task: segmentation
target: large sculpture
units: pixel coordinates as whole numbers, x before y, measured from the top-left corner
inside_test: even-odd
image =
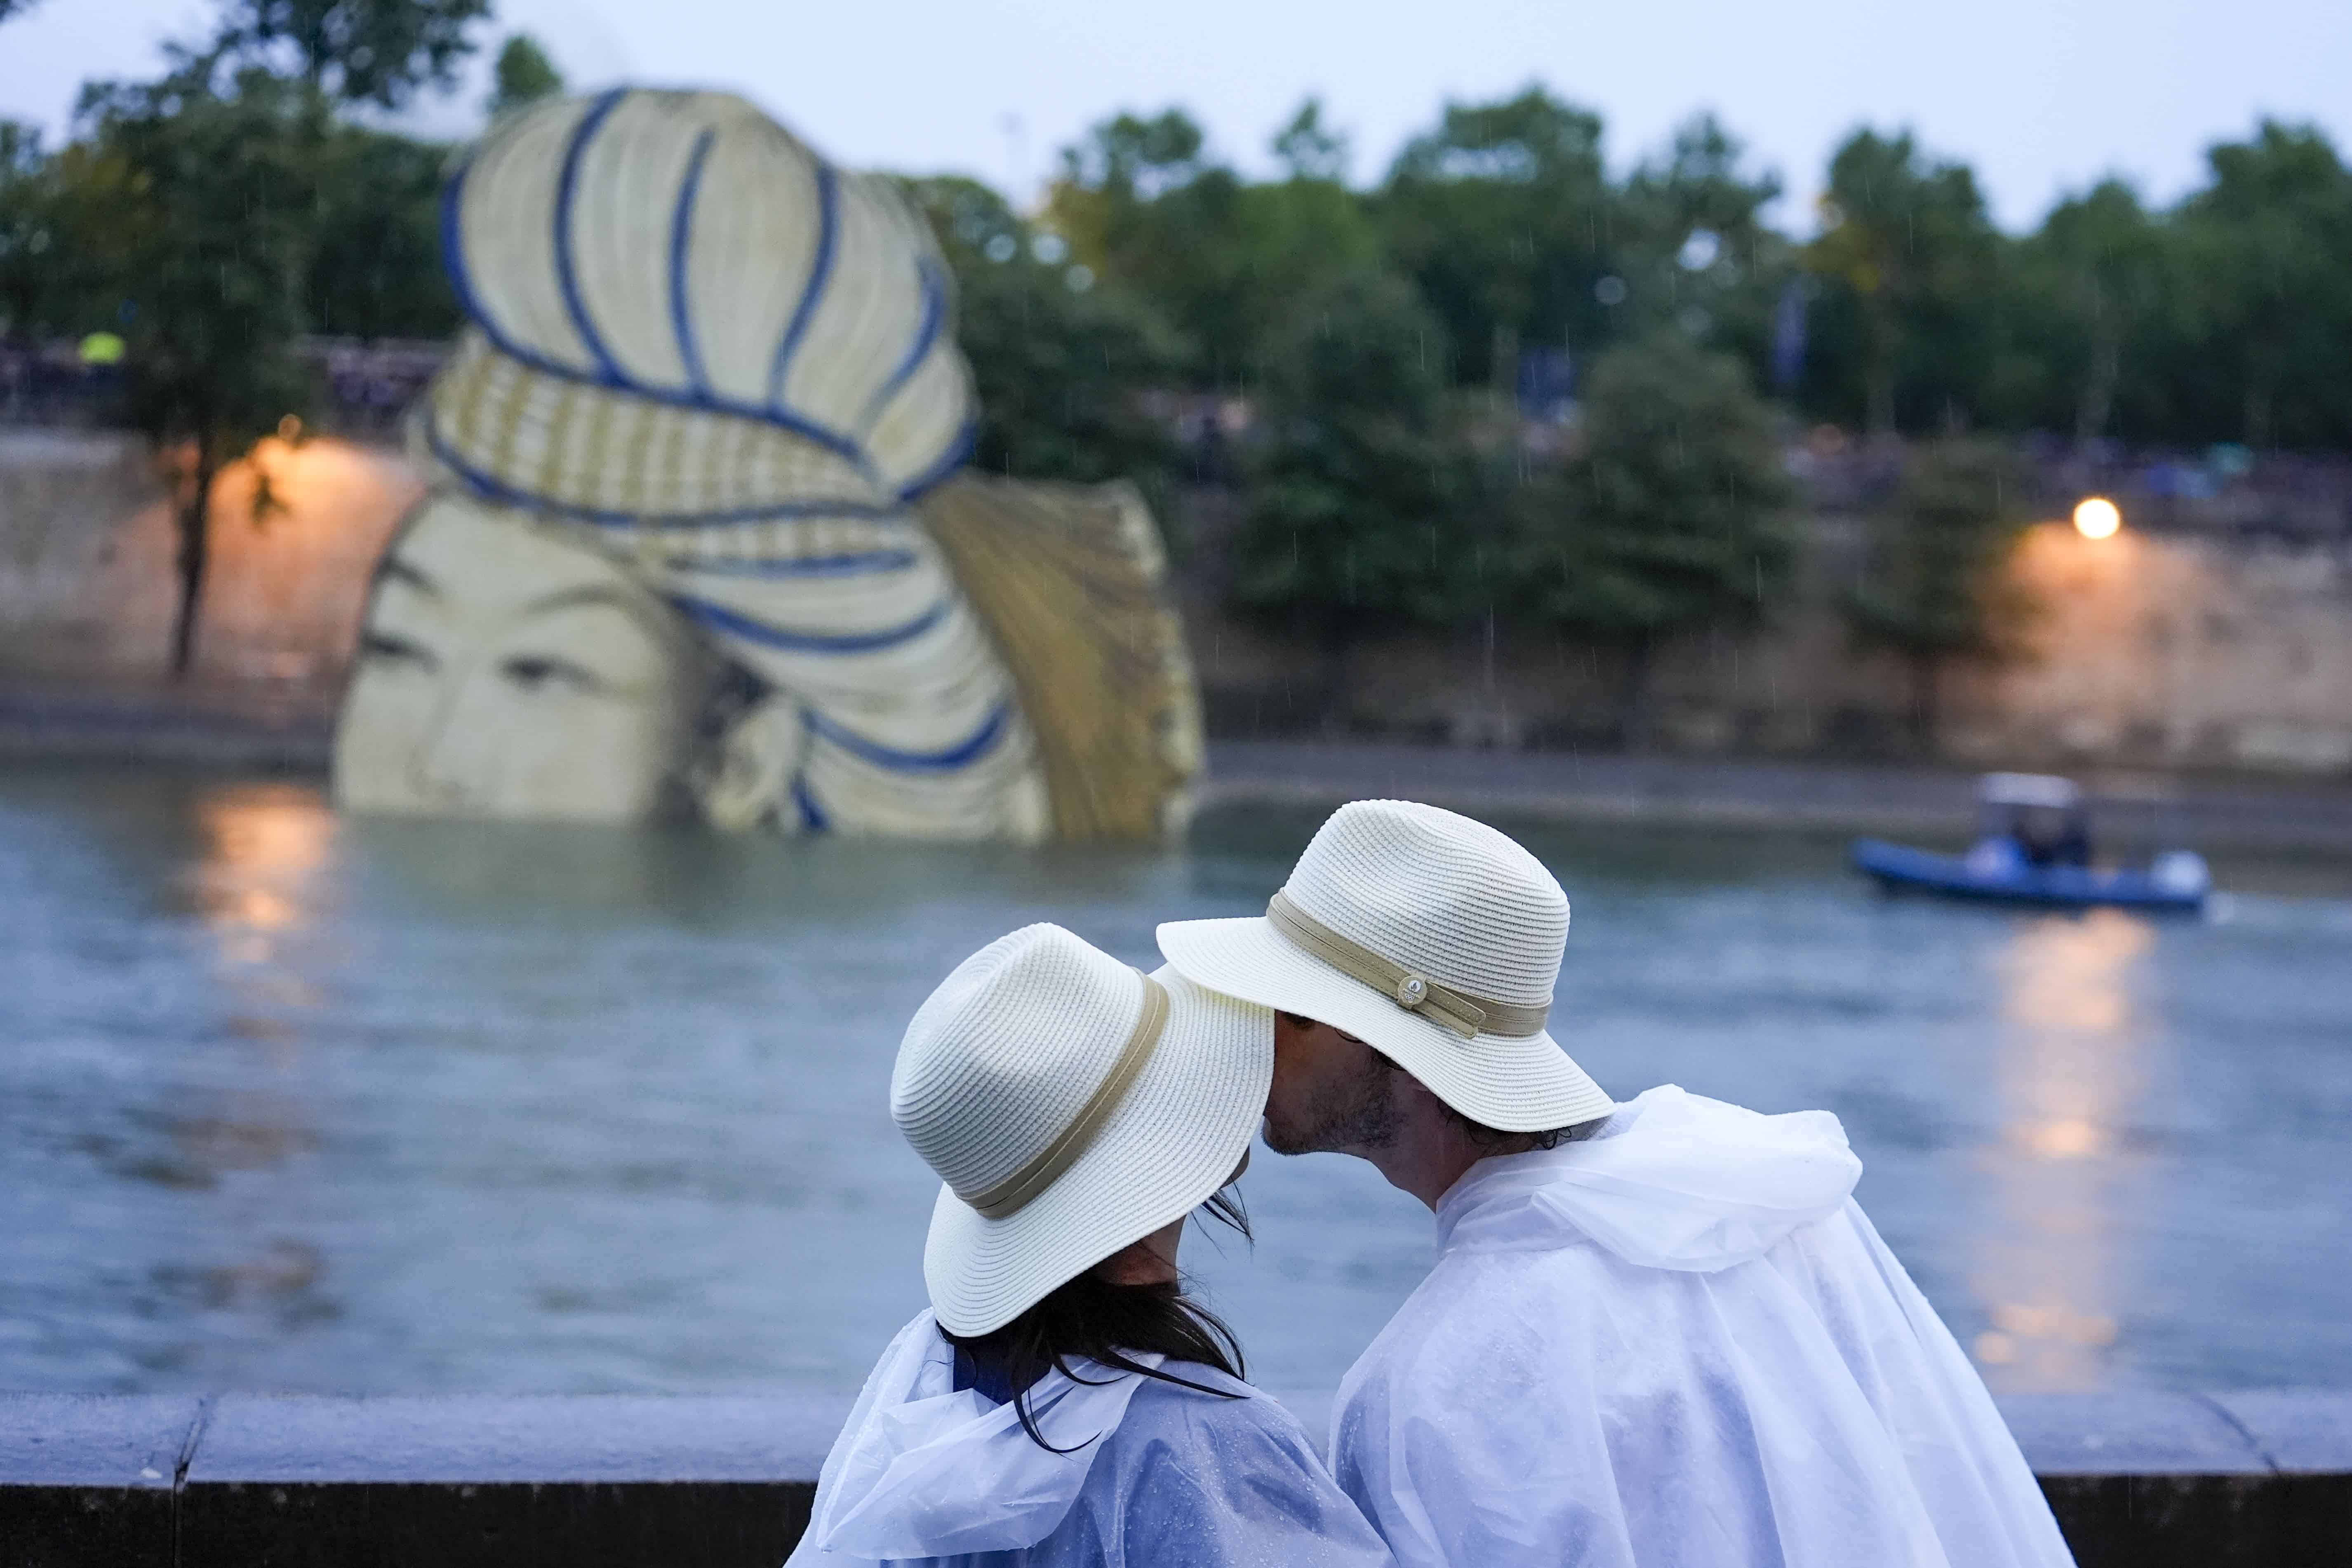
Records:
[[[923,223],[883,181],[836,170],[747,103],[729,96],[631,90],[548,104],[499,127],[451,182],[445,212],[445,255],[469,323],[412,420],[412,443],[431,486],[380,564],[335,744],[335,791],[351,809],[398,814],[630,821],[688,809],[720,826],[1028,840],[1153,837],[1180,822],[1199,756],[1197,703],[1150,518],[1132,488],[1027,484],[961,473],[976,413],[969,374],[953,342],[950,277]]]

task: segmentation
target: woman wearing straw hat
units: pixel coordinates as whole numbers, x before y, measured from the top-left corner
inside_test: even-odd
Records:
[[[1274,1067],[1271,1013],[1195,987],[1170,970],[1142,975],[1056,926],[1040,923],[1005,936],[960,964],[922,1005],[907,1029],[893,1078],[892,1116],[942,1182],[923,1258],[931,1305],[885,1350],[823,1468],[812,1519],[791,1564],[1014,1561],[1038,1568],[1274,1563],[1369,1568],[1391,1563],[1381,1542],[1322,1468],[1295,1419],[1245,1383],[1231,1331],[1182,1294],[1174,1259],[1185,1220],[1201,1207],[1247,1233],[1240,1207],[1225,1192],[1244,1163]]]

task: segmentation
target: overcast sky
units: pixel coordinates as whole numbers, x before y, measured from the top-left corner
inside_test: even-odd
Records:
[[[1192,0],[1174,5],[918,0],[504,0],[489,39],[518,26],[539,36],[578,87],[619,82],[723,87],[745,93],[842,161],[912,171],[958,170],[1030,192],[1050,173],[1054,150],[1115,109],[1183,103],[1208,127],[1215,148],[1250,169],[1265,167],[1266,137],[1310,91],[1355,139],[1354,178],[1376,179],[1404,138],[1432,120],[1444,100],[1492,98],[1535,79],[1606,116],[1612,163],[1623,168],[1699,108],[1713,109],[1790,188],[1780,221],[1804,230],[1828,151],[1856,123],[1915,127],[1930,148],[1973,163],[2000,222],[2029,227],[2057,195],[2118,171],[2163,201],[2198,183],[2205,144],[2245,133],[2260,114],[2318,122],[2352,155],[2352,0],[1975,0],[1956,6],[1906,0],[1706,0],[1680,6],[1564,0]],[[210,8],[201,0],[40,0],[29,15],[0,26],[0,112],[62,132],[81,79],[152,69],[160,39],[201,33]],[[478,121],[479,67],[458,98],[420,110],[420,123],[459,136]]]

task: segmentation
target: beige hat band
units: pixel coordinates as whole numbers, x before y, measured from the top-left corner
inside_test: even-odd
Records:
[[[1159,981],[1139,972],[1144,989],[1142,1014],[1104,1080],[1069,1124],[1046,1148],[1003,1181],[964,1202],[986,1218],[1002,1220],[1018,1212],[1043,1193],[1087,1152],[1151,1057],[1162,1035],[1171,1007],[1169,993]]]
[[[1542,1033],[1547,1024],[1550,1004],[1528,1005],[1488,1000],[1449,987],[1391,960],[1318,921],[1297,906],[1285,893],[1277,890],[1269,902],[1266,918],[1273,929],[1307,953],[1387,996],[1400,1007],[1416,1013],[1467,1039],[1484,1033],[1507,1037],[1528,1037]]]

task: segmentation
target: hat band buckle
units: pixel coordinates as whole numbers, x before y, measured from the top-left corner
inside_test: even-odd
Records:
[[[1391,999],[1400,1008],[1416,1013],[1467,1039],[1484,1033],[1507,1037],[1525,1037],[1540,1034],[1546,1026],[1550,1005],[1529,1005],[1494,1001],[1447,986],[1391,960],[1315,920],[1279,890],[1270,900],[1266,918],[1275,930],[1304,952]]]

